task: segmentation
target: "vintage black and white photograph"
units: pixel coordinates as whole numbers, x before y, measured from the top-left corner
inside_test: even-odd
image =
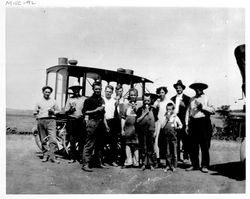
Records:
[[[245,8],[240,6],[203,6],[127,6],[45,6],[35,5],[37,1],[6,1],[5,12],[6,114],[6,194],[193,194],[246,193],[246,167],[245,134],[246,102],[245,93]]]

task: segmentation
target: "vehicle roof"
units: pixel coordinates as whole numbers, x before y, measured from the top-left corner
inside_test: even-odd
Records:
[[[58,65],[54,66],[47,68],[47,73],[52,72],[56,72],[63,69],[67,69],[69,73],[69,75],[77,77],[81,77],[84,75],[82,74],[87,72],[92,73],[96,73],[101,76],[101,79],[106,81],[109,82],[116,82],[124,84],[130,84],[131,82],[135,83],[139,83],[143,82],[147,83],[152,83],[154,82],[150,80],[143,77],[142,77],[121,72],[120,72],[104,69],[89,67],[84,66],[64,65]],[[94,77],[95,76],[91,77],[94,78]]]

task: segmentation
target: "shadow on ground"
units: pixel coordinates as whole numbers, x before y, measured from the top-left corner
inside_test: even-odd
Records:
[[[245,171],[245,162],[227,162],[229,163],[218,164],[210,166],[209,170],[216,172],[211,174],[212,175],[220,175],[233,179],[240,181],[246,180],[244,179],[246,178]]]

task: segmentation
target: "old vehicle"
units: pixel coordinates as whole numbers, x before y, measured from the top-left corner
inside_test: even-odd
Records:
[[[241,161],[245,163],[246,156],[245,149],[245,113],[245,106],[244,104],[243,110],[237,113],[231,113],[230,117],[231,121],[232,121],[236,124],[238,128],[237,129],[239,132],[239,136],[242,140],[241,139],[240,156]],[[243,97],[245,97],[245,56],[245,44],[244,44],[236,47],[234,52],[235,56],[242,78],[242,87]]]
[[[58,58],[58,65],[47,68],[46,73],[46,84],[52,87],[54,91],[52,94],[54,98],[57,102],[62,112],[57,120],[58,126],[58,130],[57,134],[58,140],[58,145],[64,148],[66,152],[68,152],[67,135],[65,128],[66,123],[67,119],[64,114],[64,107],[68,98],[71,94],[68,88],[73,85],[76,81],[82,86],[81,95],[87,97],[91,96],[92,92],[92,83],[96,80],[100,80],[104,88],[108,84],[115,86],[119,84],[123,85],[124,93],[131,87],[135,88],[139,91],[138,94],[139,100],[143,99],[146,88],[146,83],[152,83],[152,81],[143,77],[134,75],[132,70],[120,68],[115,71],[97,68],[82,66],[77,65],[77,60],[69,60],[69,62],[67,58]],[[36,142],[39,147],[39,136],[35,133]],[[64,124],[60,128],[60,124]]]

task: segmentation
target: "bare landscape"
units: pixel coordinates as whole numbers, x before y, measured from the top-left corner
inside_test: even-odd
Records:
[[[35,143],[33,135],[25,135],[15,134],[6,136],[6,174],[7,194],[74,194],[121,194],[130,194],[134,193],[145,194],[153,193],[157,194],[182,193],[245,193],[245,175],[240,162],[239,150],[240,146],[240,142],[231,141],[213,140],[211,147],[211,167],[208,174],[201,173],[200,171],[186,172],[185,166],[180,164],[176,173],[164,173],[162,169],[141,171],[135,168],[131,169],[122,169],[110,166],[109,169],[95,169],[93,173],[82,172],[80,163],[68,164],[66,159],[60,157],[61,164],[45,163],[41,163],[41,153]],[[16,124],[16,128],[25,131],[31,129],[35,122],[32,116],[22,116],[7,116],[7,125]]]

